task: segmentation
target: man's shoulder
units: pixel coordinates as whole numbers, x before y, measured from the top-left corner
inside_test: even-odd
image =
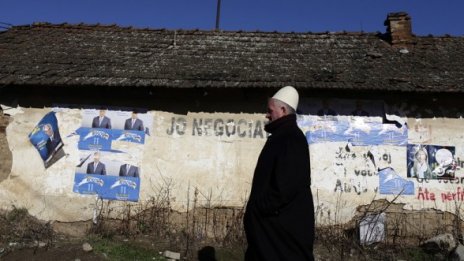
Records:
[[[271,142],[274,143],[307,143],[306,141],[306,137],[302,131],[298,127],[289,129],[282,133],[279,133],[279,135],[272,135],[269,137],[272,137]]]
[[[289,142],[293,144],[298,144],[303,145],[301,144],[307,145],[307,141],[306,137],[302,131],[299,127],[292,129],[287,136],[288,143]]]
[[[296,126],[295,126],[289,130],[290,134],[288,135],[290,136],[298,138],[298,137],[302,138],[300,137],[305,137],[304,133],[303,132],[297,124]]]

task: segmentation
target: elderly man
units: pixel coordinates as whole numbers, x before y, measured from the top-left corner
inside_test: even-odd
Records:
[[[305,136],[297,125],[295,111],[298,105],[298,93],[292,86],[286,86],[278,91],[268,102],[268,110],[266,116],[269,120],[264,129],[271,134],[263,148],[258,160],[254,174],[251,191],[244,218],[244,225],[248,243],[248,248],[245,255],[245,260],[313,260],[314,220],[314,210],[312,196],[310,188],[310,174],[309,151]]]

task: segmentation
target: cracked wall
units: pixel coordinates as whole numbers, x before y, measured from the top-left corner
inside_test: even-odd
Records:
[[[146,139],[141,166],[142,171],[139,203],[114,201],[115,215],[128,204],[143,204],[151,198],[159,195],[163,189],[170,189],[171,206],[176,210],[185,211],[193,195],[195,189],[199,192],[198,205],[243,207],[248,195],[253,171],[257,158],[266,138],[263,128],[265,119],[263,114],[197,113],[182,115],[158,111],[150,111],[153,118],[153,134]],[[14,205],[27,208],[32,215],[44,220],[55,220],[65,222],[88,220],[93,218],[96,205],[96,196],[83,195],[72,192],[76,166],[79,162],[78,135],[69,135],[81,126],[81,109],[60,109],[56,114],[66,155],[48,168],[44,167],[42,160],[28,139],[28,134],[50,109],[17,108],[12,115],[13,120],[6,129],[8,144],[13,156],[12,170],[9,178],[0,183],[0,201],[5,207]]]
[[[143,153],[140,198],[139,203],[114,202],[115,214],[127,204],[140,205],[169,187],[171,205],[176,211],[186,211],[194,196],[195,188],[198,192],[198,205],[242,207],[246,202],[256,160],[266,139],[263,129],[265,120],[263,114],[239,113],[196,113],[178,114],[160,111],[149,111],[153,118],[153,135],[146,140]],[[318,224],[342,224],[351,220],[356,214],[358,206],[369,204],[372,200],[383,199],[400,204],[405,212],[431,209],[454,214],[464,201],[464,172],[462,168],[464,123],[462,118],[423,118],[409,117],[404,120],[409,125],[407,143],[429,145],[454,146],[458,166],[455,179],[431,180],[407,177],[408,169],[407,163],[408,147],[404,146],[379,144],[366,146],[355,146],[349,142],[329,141],[310,144],[312,186]],[[41,219],[68,222],[90,220],[94,215],[96,200],[94,196],[77,194],[72,191],[75,167],[80,158],[77,147],[78,137],[68,135],[81,126],[82,117],[80,109],[63,109],[57,112],[57,116],[64,143],[65,157],[46,170],[37,152],[29,142],[27,136],[41,118],[48,112],[50,108],[39,109],[18,107],[10,110],[11,117],[2,116],[2,126],[7,126],[4,133],[0,130],[1,158],[0,203],[5,207],[13,205],[29,209],[30,213]],[[393,169],[400,185],[406,182],[413,185],[412,193],[405,193],[397,197],[397,193],[385,194],[382,190],[382,182],[392,177],[382,179],[383,169]],[[425,220],[433,220],[428,216]]]

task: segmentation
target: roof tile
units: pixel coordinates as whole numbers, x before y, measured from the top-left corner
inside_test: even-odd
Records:
[[[196,87],[238,88],[257,87],[279,87],[285,84],[292,84],[300,88],[416,91],[453,92],[464,92],[464,37],[415,37],[415,44],[408,50],[399,50],[383,40],[380,33],[299,33],[180,30],[162,30],[123,28],[116,26],[55,24],[41,23],[28,26],[17,26],[0,33],[0,85],[40,85],[77,86],[81,85],[191,88]]]

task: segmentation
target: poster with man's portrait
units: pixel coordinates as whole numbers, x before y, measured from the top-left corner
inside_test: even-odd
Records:
[[[137,109],[129,110],[109,110],[105,108],[101,108],[99,109],[83,109],[82,114],[82,125],[76,132],[80,137],[78,148],[81,150],[89,150],[112,151],[112,145],[113,141],[124,141],[141,144],[144,144],[146,136],[150,136],[153,120],[150,114],[146,112],[146,110]]]
[[[141,172],[141,163],[145,141],[152,134],[153,117],[146,109],[137,109],[97,107],[82,109],[82,120],[81,127],[74,132],[79,136],[78,147],[80,154],[80,160],[76,167],[73,191],[80,194],[97,195],[102,199],[130,201],[138,201],[140,192]]]
[[[65,155],[62,149],[63,145],[58,126],[58,122],[56,117],[55,112],[50,112],[45,115],[28,136],[30,141],[34,146],[37,150],[40,156],[44,162],[45,167],[47,168]]]
[[[133,161],[121,161],[124,157],[124,153],[116,153],[101,151],[80,151],[80,161],[76,168],[73,191],[77,193],[84,194],[98,195],[101,199],[138,201],[140,189],[140,171],[138,163]]]

